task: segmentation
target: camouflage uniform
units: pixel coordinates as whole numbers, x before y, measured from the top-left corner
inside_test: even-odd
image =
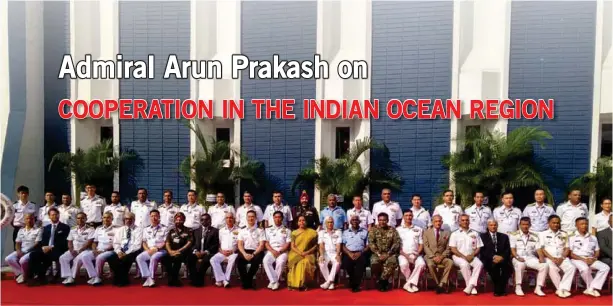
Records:
[[[385,229],[377,227],[373,227],[368,236],[368,241],[371,252],[372,250],[371,263],[371,267],[375,270],[380,271],[379,266],[383,264],[383,270],[380,276],[380,279],[385,280],[389,279],[398,266],[397,257],[401,242],[400,237],[395,228],[391,227]],[[387,254],[390,256],[382,264],[380,261],[378,256],[383,254]],[[376,277],[378,273],[373,273]]]

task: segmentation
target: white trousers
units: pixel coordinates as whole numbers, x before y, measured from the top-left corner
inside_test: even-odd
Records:
[[[557,265],[547,257],[546,261],[549,267],[549,276],[552,282],[557,290],[563,290],[570,291],[570,290],[576,270],[576,267],[572,264],[568,258],[565,258],[560,266]],[[564,273],[563,277],[560,277],[560,269]]]
[[[420,275],[425,268],[426,264],[424,260],[421,256],[417,256],[413,254],[411,254],[408,259],[402,255],[399,256],[398,259],[400,270],[403,274],[409,284],[418,285]],[[410,268],[410,264],[414,264],[414,270],[411,272]]]
[[[233,267],[239,253],[234,253],[226,257],[226,256],[219,252],[212,257],[211,256],[210,262],[216,281],[217,282],[230,281],[231,274]],[[226,272],[224,272],[220,264],[227,260]]]
[[[482,263],[478,257],[476,257],[469,263],[464,259],[453,255],[452,259],[454,263],[459,269],[466,283],[467,287],[470,285],[476,287],[478,283],[479,276],[483,267]],[[472,271],[470,270],[472,266]]]
[[[103,267],[108,258],[113,254],[114,254],[114,251],[106,251],[96,255],[95,257],[93,252],[84,255],[83,261],[91,262],[95,261],[95,266],[96,276],[101,276],[103,273]]]
[[[98,276],[94,266],[93,261],[89,260],[93,253],[90,249],[79,253],[75,258],[70,251],[66,251],[64,254],[59,257],[60,266],[61,270],[61,277],[64,278],[73,277],[71,278],[76,278],[82,264],[86,270],[90,278]],[[70,266],[72,261],[72,267]]]
[[[525,262],[521,262],[514,258],[512,259],[512,263],[514,268],[515,276],[515,284],[521,286],[523,280],[523,276],[526,268],[534,269],[538,271],[537,278],[537,286],[544,287],[549,267],[547,263],[540,263],[539,259],[535,257],[524,257]]]
[[[153,255],[149,255],[147,251],[144,251],[136,257],[136,262],[142,278],[147,278],[155,276],[155,272],[158,264],[161,260],[167,253],[165,250],[155,252]]]
[[[335,280],[336,274],[340,269],[340,262],[337,262],[335,253],[331,254],[326,253],[324,256],[324,260],[323,262],[319,262],[319,266],[321,273],[323,277],[326,282],[334,282]],[[329,270],[328,268],[328,264],[332,262],[332,266]]]
[[[12,252],[12,253],[8,255],[5,259],[7,263],[12,269],[15,276],[18,276],[23,274],[27,272],[27,269],[30,253],[28,253],[24,254],[21,258],[18,258],[17,253],[18,252]]]
[[[602,290],[601,289],[607,279],[608,274],[610,270],[610,267],[602,262],[597,260],[589,267],[585,262],[578,260],[571,260],[572,264],[576,267],[584,281],[588,289]],[[597,271],[595,277],[592,277],[592,270]]]
[[[268,278],[271,283],[275,283],[279,282],[279,279],[287,262],[288,256],[287,252],[281,253],[276,259],[271,252],[267,252],[263,259],[263,264],[265,272]],[[274,264],[274,269],[273,267]]]

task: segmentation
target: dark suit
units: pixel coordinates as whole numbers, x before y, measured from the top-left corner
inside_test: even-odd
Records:
[[[188,256],[188,265],[190,272],[191,285],[195,286],[203,286],[204,282],[205,274],[209,267],[211,257],[217,253],[219,248],[219,230],[211,226],[206,232],[203,240],[203,227],[200,227],[193,230],[194,239],[193,250]],[[199,258],[193,253],[196,252],[202,252],[206,251],[209,253]]]
[[[494,245],[491,233],[489,231],[480,235],[483,243],[483,246],[480,251],[479,256],[491,278],[494,284],[494,293],[498,295],[506,293],[506,287],[512,271],[511,258],[511,252],[509,238],[506,234],[496,232],[496,237],[497,243]],[[493,262],[493,257],[496,255],[503,257],[503,261],[496,263]]]
[[[601,231],[597,232],[597,238],[600,249],[600,255],[599,260],[611,267],[612,263],[612,236],[613,232],[610,227]]]
[[[58,222],[55,229],[53,247],[47,254],[42,251],[43,247],[49,246],[51,236],[52,224],[46,225],[43,229],[42,240],[36,250],[34,250],[30,256],[29,264],[30,266],[28,276],[30,280],[34,274],[38,275],[39,281],[45,283],[46,272],[53,261],[58,261],[60,256],[68,250],[68,245],[67,238],[70,231],[70,227],[64,223]]]

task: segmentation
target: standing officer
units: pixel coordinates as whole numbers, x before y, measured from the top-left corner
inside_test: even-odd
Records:
[[[265,246],[267,250],[266,254],[263,259],[263,265],[269,281],[268,289],[277,290],[279,287],[279,280],[283,272],[286,265],[291,241],[291,231],[283,223],[283,213],[277,210],[273,215],[273,224],[266,228],[265,232],[266,236],[266,241]]]
[[[219,230],[212,226],[212,217],[206,213],[201,216],[201,227],[194,229],[193,249],[192,253],[188,255],[188,266],[190,273],[191,285],[197,287],[203,287],[205,275],[210,265],[210,259],[218,251],[220,246],[219,241]]]
[[[493,215],[495,219],[499,224],[500,232],[508,235],[510,233],[514,232],[518,230],[519,221],[522,215],[521,210],[513,205],[514,200],[512,192],[504,192],[502,196],[502,205],[494,209]]]
[[[12,224],[14,229],[13,232],[13,236],[14,248],[17,235],[20,229],[25,226],[24,219],[25,214],[31,214],[35,218],[37,210],[35,203],[29,201],[29,188],[25,186],[20,186],[16,190],[20,199],[13,204],[14,214]]]
[[[383,188],[381,195],[382,200],[374,204],[372,210],[372,218],[371,223],[376,223],[379,219],[375,220],[380,213],[386,213],[389,219],[388,224],[391,227],[395,228],[401,222],[402,216],[402,211],[399,204],[395,201],[391,201],[391,190],[387,188]]]
[[[523,275],[526,267],[538,271],[536,285],[534,293],[539,296],[545,296],[542,289],[545,285],[548,269],[544,256],[540,247],[539,237],[537,233],[530,231],[531,223],[531,217],[522,217],[520,220],[520,231],[509,234],[511,251],[513,257],[512,262],[515,273],[515,282],[516,286],[515,293],[519,296],[524,296],[522,288]]]
[[[403,288],[407,291],[413,293],[419,291],[418,286],[419,278],[426,264],[420,255],[423,250],[423,229],[412,224],[413,218],[413,213],[411,209],[404,212],[403,218],[403,222],[397,229],[401,242],[400,254],[398,259],[400,270],[403,274],[405,276],[406,282]],[[414,269],[411,274],[410,264],[414,264]]]
[[[414,218],[413,219],[413,224],[425,230],[430,226],[431,222],[431,218],[430,214],[427,210],[422,207],[422,199],[420,194],[413,194],[411,198],[412,205],[411,209],[413,213]]]
[[[592,228],[592,232],[595,236],[598,231],[600,231],[609,228],[609,217],[611,216],[612,206],[612,202],[610,198],[606,197],[602,199],[601,205],[602,211],[595,216],[595,224]]]
[[[55,197],[53,193],[49,191],[45,193],[45,205],[39,208],[39,211],[37,219],[41,226],[45,226],[51,223],[50,222],[48,215],[48,210],[53,207],[57,208],[57,204],[55,202]]]
[[[227,213],[235,214],[235,210],[234,207],[228,205],[225,201],[225,195],[222,193],[217,193],[216,199],[217,203],[215,205],[208,207],[208,213],[212,220],[212,226],[218,229],[225,225],[225,217]]]
[[[86,261],[82,260],[91,257],[91,245],[94,239],[95,228],[85,225],[87,217],[83,212],[77,213],[77,225],[72,228],[67,239],[68,243],[68,251],[59,257],[60,266],[61,268],[61,277],[65,278],[64,285],[72,285],[79,271],[81,264],[85,267],[90,278],[89,282],[92,282],[97,275],[92,261]],[[72,272],[71,269],[71,261],[72,263]]]
[[[564,203],[558,205],[556,211],[556,215],[558,215],[561,220],[561,230],[565,231],[566,233],[570,233],[575,230],[575,220],[580,217],[588,217],[588,209],[586,204],[581,202],[581,194],[580,190],[571,190],[568,194],[568,201]]]
[[[71,228],[76,225],[76,217],[77,213],[83,211],[77,207],[72,203],[72,199],[70,194],[64,193],[61,200],[62,204],[57,207],[59,214],[59,221],[67,225]]]
[[[292,208],[292,220],[293,218],[291,229],[294,230],[298,228],[298,224],[297,224],[299,216],[305,216],[306,226],[316,231],[320,224],[318,211],[313,207],[309,205],[309,197],[305,189],[301,195],[300,200],[300,204]]]
[[[471,229],[480,233],[487,233],[487,220],[493,217],[491,209],[487,206],[483,206],[484,199],[484,195],[482,191],[478,191],[474,193],[474,204],[466,209],[465,213],[470,216],[470,229]]]
[[[288,205],[284,205],[282,200],[284,195],[279,191],[273,191],[273,203],[268,205],[265,210],[263,218],[265,224],[263,225],[267,228],[274,223],[273,216],[275,212],[280,211],[283,215],[283,221],[284,225],[289,227],[291,223],[292,219],[292,213],[290,208]]]
[[[95,261],[95,265],[96,277],[88,283],[95,286],[103,284],[102,283],[101,275],[102,276],[104,264],[110,256],[114,253],[113,244],[115,233],[115,229],[118,228],[112,224],[114,216],[109,210],[103,214],[103,224],[94,231],[94,238],[92,246],[92,253],[90,253],[86,256],[84,256],[83,261],[88,261],[90,262]]]
[[[123,226],[123,218],[126,212],[130,212],[130,209],[120,203],[120,195],[118,191],[113,191],[111,195],[111,204],[106,206],[104,209],[104,213],[108,212],[112,213],[113,217],[112,225],[118,227]]]
[[[137,200],[132,202],[130,206],[130,211],[135,214],[135,219],[134,224],[142,230],[150,225],[150,220],[149,213],[153,210],[157,208],[155,202],[150,202],[148,199],[148,193],[147,189],[143,188],[139,188],[137,192]]]
[[[389,290],[389,279],[398,267],[398,262],[397,257],[401,243],[399,235],[395,228],[389,226],[389,218],[387,213],[380,213],[377,217],[378,223],[378,227],[373,227],[369,233],[368,238],[369,246],[372,252],[371,261],[371,266],[372,274],[377,280],[379,291],[383,292]]]
[[[452,190],[445,190],[443,195],[443,199],[444,203],[437,206],[436,207],[432,215],[439,215],[442,217],[444,230],[452,232],[458,229],[459,218],[463,211],[460,205],[453,203],[454,193]]]
[[[352,200],[354,207],[347,211],[347,217],[350,221],[353,215],[357,215],[360,220],[360,227],[366,230],[370,230],[371,224],[372,216],[369,210],[363,207],[362,199],[362,195],[355,195]]]
[[[216,282],[216,286],[221,287],[222,285],[227,288],[229,287],[231,274],[235,262],[238,255],[237,249],[239,229],[235,224],[235,216],[231,213],[226,213],[226,225],[219,230],[219,239],[220,243],[219,250],[210,260],[211,266],[213,270]],[[226,271],[222,271],[221,263],[227,260]]]
[[[168,286],[177,287],[181,287],[182,284],[179,278],[179,273],[182,263],[185,262],[187,254],[191,251],[191,247],[193,243],[193,234],[192,230],[184,225],[186,217],[183,213],[179,212],[174,216],[174,226],[168,233],[165,244],[167,255],[163,260],[165,263],[166,270],[168,271]],[[152,273],[150,277],[154,277]]]
[[[361,227],[362,220],[358,215],[354,214],[350,219],[350,225],[348,229],[343,232],[342,241],[342,249],[345,256],[342,257],[342,264],[344,268],[348,273],[351,291],[355,293],[360,291],[360,287],[365,269],[366,263],[366,257],[368,249],[368,230]]]
[[[452,259],[455,265],[459,267],[462,276],[466,283],[466,287],[464,293],[468,295],[476,295],[477,291],[478,279],[483,265],[480,259],[478,258],[480,250],[483,246],[483,243],[478,232],[474,231],[469,228],[469,216],[465,214],[462,214],[459,219],[459,229],[452,233],[449,240],[449,246],[453,255],[452,254]]]
[[[242,289],[255,289],[253,282],[253,278],[258,270],[262,262],[265,248],[264,246],[266,239],[264,231],[257,227],[256,221],[257,215],[255,211],[247,211],[247,225],[239,230],[238,241],[238,248],[239,252],[237,260],[237,266],[242,284]],[[247,271],[247,264],[251,264]]]
[[[114,249],[114,253],[109,256],[108,261],[110,267],[113,273],[113,285],[122,287],[129,285],[129,271],[136,257],[142,249],[142,229],[138,227],[134,224],[135,216],[134,212],[128,212],[124,217],[124,225],[118,229],[115,234],[113,243]]]
[[[553,208],[550,204],[545,203],[545,194],[544,190],[540,188],[536,190],[534,195],[535,201],[534,203],[527,205],[523,212],[523,217],[529,217],[531,221],[530,231],[538,233],[548,230],[548,217],[556,213]]]
[[[142,229],[143,233],[143,242],[142,244],[143,250],[136,258],[136,262],[141,276],[145,281],[142,287],[152,287],[156,285],[154,279],[158,264],[167,254],[166,247],[166,240],[169,230],[167,227],[160,223],[160,214],[158,210],[154,209],[149,213],[150,225]]]
[[[596,297],[600,296],[599,290],[601,290],[603,285],[607,279],[610,270],[609,266],[598,260],[600,249],[596,237],[590,234],[588,230],[588,222],[586,218],[581,217],[576,219],[576,226],[577,230],[574,234],[570,236],[571,261],[578,270],[585,283],[587,288],[584,292],[584,294]],[[596,276],[592,279],[592,270],[597,271]]]
[[[423,234],[425,258],[430,274],[435,281],[437,285],[436,293],[438,294],[448,291],[444,288],[448,285],[448,277],[453,266],[453,261],[449,258],[450,254],[450,249],[448,245],[450,235],[450,231],[445,231],[442,227],[443,220],[439,214],[432,217],[432,228],[427,229]],[[444,269],[439,279],[437,272],[437,267],[441,267]]]
[[[87,215],[87,219],[86,223],[90,226],[96,228],[102,224],[102,216],[106,203],[105,199],[96,194],[96,186],[93,184],[86,184],[85,190],[87,194],[85,198],[81,200],[80,204],[83,212]]]
[[[187,197],[187,203],[180,207],[180,211],[185,215],[185,221],[184,226],[191,228],[196,228],[200,226],[199,224],[202,214],[206,213],[205,207],[197,203],[197,192],[194,190],[188,190]]]
[[[237,209],[236,216],[237,222],[239,227],[243,227],[247,226],[247,215],[248,211],[256,211],[256,222],[259,224],[263,219],[263,214],[262,210],[258,205],[254,204],[252,196],[249,191],[245,191],[243,195],[244,204]]]
[[[171,190],[165,190],[163,194],[163,204],[159,205],[158,210],[160,214],[160,223],[168,229],[174,225],[174,216],[180,211],[180,207],[176,204],[172,202],[173,194]]]
[[[551,280],[556,288],[556,293],[559,297],[564,298],[571,296],[570,289],[577,268],[571,263],[568,257],[570,252],[568,234],[564,231],[560,229],[560,217],[553,215],[548,218],[549,230],[539,233],[539,243],[549,268],[549,276]],[[563,271],[564,275],[561,279],[559,271]]]
[[[332,217],[334,221],[334,229],[338,229],[343,230],[347,221],[347,217],[345,211],[341,207],[337,206],[337,200],[335,195],[329,194],[327,197],[328,207],[322,210],[320,216],[320,223],[323,224],[324,219],[328,217]]]

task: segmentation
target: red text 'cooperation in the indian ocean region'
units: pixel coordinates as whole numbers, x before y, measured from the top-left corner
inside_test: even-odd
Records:
[[[61,118],[66,119],[74,118],[79,119],[110,119],[112,114],[116,113],[120,119],[212,119],[217,116],[226,119],[243,119],[246,112],[252,112],[256,119],[295,119],[299,117],[306,119],[377,119],[381,116],[386,116],[392,119],[447,119],[467,117],[474,119],[554,119],[554,99],[548,99],[459,100],[445,99],[392,99],[381,102],[377,99],[367,100],[327,100],[306,99],[299,101],[292,99],[253,99],[246,103],[243,99],[218,101],[210,100],[154,99],[150,100],[138,99],[102,100],[73,100],[65,99],[60,101],[58,111]],[[222,109],[221,113],[214,113],[214,106]]]

